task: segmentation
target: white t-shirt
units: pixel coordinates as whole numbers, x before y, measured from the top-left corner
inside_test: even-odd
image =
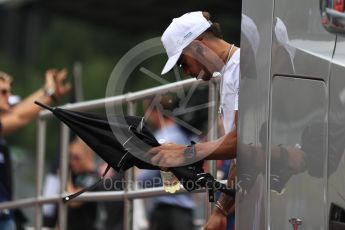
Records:
[[[240,74],[240,48],[233,53],[233,54],[222,70],[223,74],[221,81],[220,98],[220,111],[223,117],[224,130],[226,134],[232,131],[236,127],[234,119],[235,117],[235,113],[238,109],[239,88]]]

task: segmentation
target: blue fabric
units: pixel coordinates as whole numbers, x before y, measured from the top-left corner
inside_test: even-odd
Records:
[[[181,129],[178,125],[175,124],[165,127],[154,133],[154,135],[158,141],[163,139],[167,142],[171,142],[173,143],[185,145],[190,144],[189,138]],[[192,199],[190,194],[181,194],[183,195],[165,196],[161,196],[150,199],[151,203],[148,208],[150,212],[154,207],[160,203],[180,206],[180,207],[192,209],[196,206]],[[163,185],[161,177],[159,170],[141,170],[139,174],[137,179],[141,186],[146,188],[149,187],[158,187]]]
[[[9,201],[10,200],[10,196],[8,191],[2,182],[0,180],[0,203],[3,202]],[[0,166],[1,168],[1,163]]]
[[[0,139],[0,202],[5,202],[11,200],[12,191],[11,187],[12,187],[11,163],[9,154],[5,139],[1,138]]]
[[[223,176],[222,180],[226,180],[227,179],[230,168],[232,161],[230,160],[224,160],[222,165],[220,169],[224,174],[224,178]],[[233,230],[234,225],[235,221],[235,214],[231,215],[229,215],[227,219],[227,225],[226,230]],[[221,193],[217,193],[217,201],[219,198]]]
[[[172,125],[165,127],[155,132],[154,135],[157,140],[163,139],[167,141],[168,142],[176,143],[177,144],[186,145],[190,144],[190,142],[189,138],[181,129],[177,124],[172,124]]]
[[[6,220],[0,220],[0,229],[3,230],[16,230],[16,226],[14,221],[12,220],[14,219],[8,219]]]
[[[229,216],[228,215],[227,222],[227,226],[226,230],[233,230],[234,228],[235,220],[235,216],[234,214]]]

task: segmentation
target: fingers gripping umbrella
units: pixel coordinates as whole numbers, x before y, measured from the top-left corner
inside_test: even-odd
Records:
[[[143,117],[133,116],[119,116],[115,115],[106,117],[101,115],[76,111],[72,111],[55,107],[50,107],[35,100],[36,104],[51,111],[57,118],[68,126],[72,130],[94,151],[108,164],[108,166],[100,180],[94,185],[84,189],[81,191],[64,198],[64,202],[70,200],[76,197],[86,191],[90,191],[96,188],[102,181],[110,167],[120,173],[134,166],[143,169],[161,169],[149,163],[149,159],[144,159],[145,154],[149,149],[160,145],[148,128],[145,125]],[[209,173],[204,173],[202,166],[204,161],[200,161],[193,164],[185,166],[168,168],[181,182],[187,191],[192,191],[198,188],[206,188],[209,193],[209,197],[210,201],[214,201],[214,191],[220,191],[235,197],[235,191],[226,187],[226,185],[215,180]]]

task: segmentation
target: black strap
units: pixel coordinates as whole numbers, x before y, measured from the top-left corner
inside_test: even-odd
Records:
[[[67,202],[77,197],[83,193],[89,191],[91,191],[98,187],[100,183],[104,180],[104,178],[109,170],[110,170],[111,167],[108,163],[107,167],[104,172],[101,178],[94,184],[81,190],[80,191],[70,195],[63,198],[63,202]]]
[[[226,185],[218,181],[209,173],[201,173],[197,175],[198,178],[196,182],[200,185],[206,188],[209,198],[209,202],[214,202],[215,200],[215,192],[218,191],[222,192],[234,198],[235,198],[236,194],[236,191],[237,190],[228,188]]]

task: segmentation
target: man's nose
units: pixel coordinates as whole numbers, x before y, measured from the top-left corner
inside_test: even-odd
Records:
[[[6,101],[9,101],[9,99],[11,95],[10,93],[6,93],[8,94],[4,95]]]

